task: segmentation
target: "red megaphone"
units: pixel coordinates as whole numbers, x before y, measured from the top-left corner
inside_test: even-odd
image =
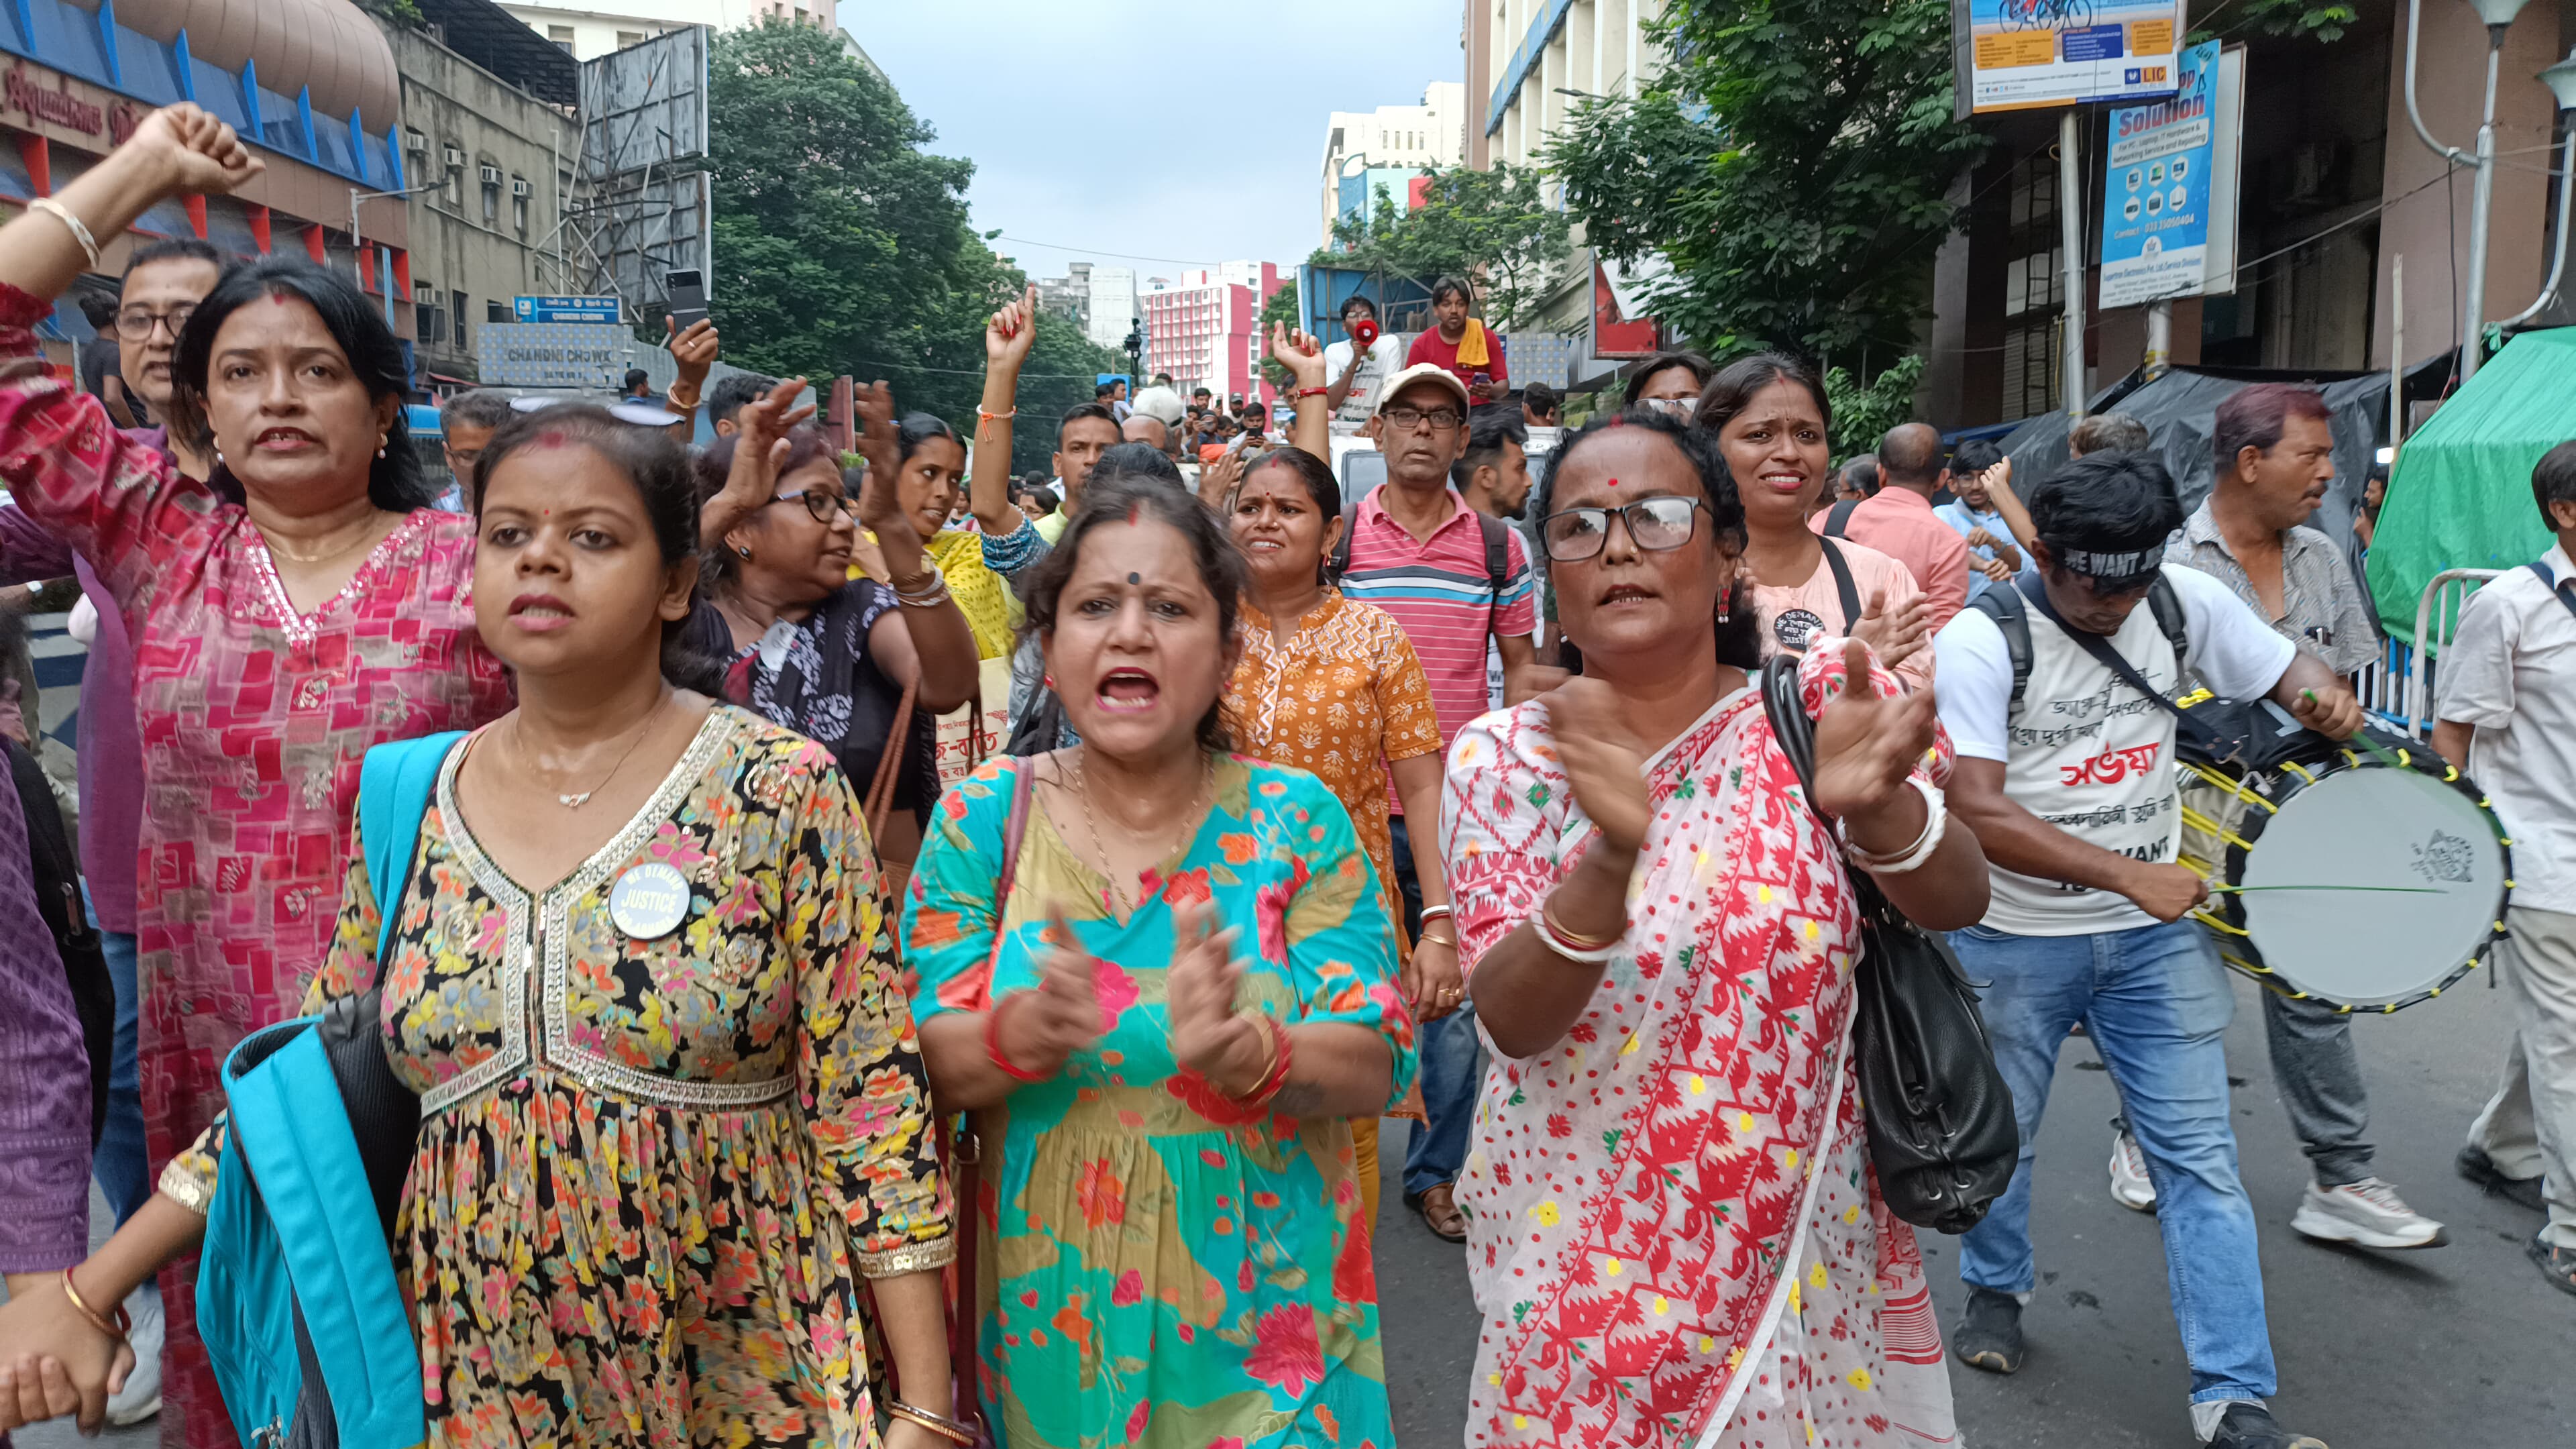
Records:
[[[1363,317],[1350,328],[1351,335],[1359,348],[1364,351],[1372,346],[1380,335],[1380,329],[1374,319]]]

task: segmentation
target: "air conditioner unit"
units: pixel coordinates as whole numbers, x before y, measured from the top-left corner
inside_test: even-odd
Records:
[[[498,187],[502,180],[502,174],[498,167],[486,164],[479,167],[480,180],[483,185],[489,187]]]
[[[415,156],[425,156],[429,144],[427,136],[417,129],[406,128],[406,150]]]
[[[414,285],[415,301],[423,305],[436,305],[439,299],[439,288],[432,283],[416,281]]]
[[[446,168],[452,170],[461,170],[465,164],[465,156],[461,149],[452,145],[443,147],[443,163]]]
[[[532,193],[531,185],[525,178],[513,177],[510,183],[510,188],[512,196],[522,198],[529,197]]]

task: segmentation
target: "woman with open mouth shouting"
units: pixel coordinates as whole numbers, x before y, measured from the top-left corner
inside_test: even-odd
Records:
[[[1849,1039],[1859,930],[1847,869],[1868,869],[1894,905],[1931,929],[1973,922],[1986,910],[1985,863],[1969,830],[1950,827],[1936,777],[1947,773],[1929,691],[1906,694],[1856,640],[1824,640],[1800,662],[1800,696],[1816,725],[1813,799],[1805,799],[1746,673],[1761,663],[1752,592],[1737,576],[1746,513],[1712,433],[1638,408],[1579,432],[1556,453],[1538,498],[1543,542],[1577,679],[1465,728],[1452,743],[1442,825],[1474,1008],[1495,1053],[1457,1196],[1470,1211],[1469,1270],[1484,1325],[1471,1381],[1467,1445],[1574,1449],[1655,1442],[1743,1449],[1885,1449],[1956,1442],[1945,1363],[1912,1230],[1888,1213],[1869,1168]]]
[[[1747,539],[1740,564],[1752,585],[1751,601],[1762,617],[1761,653],[1800,655],[1823,637],[1853,637],[1869,645],[1909,690],[1930,693],[1933,663],[1927,599],[1904,563],[1852,541],[1821,539],[1808,523],[1809,511],[1828,485],[1830,407],[1822,385],[1803,365],[1774,353],[1731,362],[1707,382],[1690,422],[1716,437],[1740,499]]]
[[[1080,746],[987,764],[944,796],[908,891],[905,939],[926,1055],[941,1107],[977,1112],[984,1179],[973,1217],[987,1271],[975,1304],[986,1417],[1005,1449],[1392,1443],[1374,1289],[1348,1119],[1384,1111],[1414,1074],[1412,1021],[1397,986],[1395,933],[1373,870],[1342,804],[1311,774],[1227,753],[1219,697],[1235,665],[1244,562],[1212,512],[1177,487],[1125,476],[1086,487],[1064,535],[1034,575],[1028,618]]]

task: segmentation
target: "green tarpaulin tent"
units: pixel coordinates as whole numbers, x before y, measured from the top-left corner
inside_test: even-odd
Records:
[[[2576,436],[2576,327],[2519,333],[2407,440],[2400,451],[2367,562],[2370,588],[2384,627],[2391,636],[2411,644],[2421,594],[2436,574],[2450,568],[2509,569],[2539,558],[2552,544],[2530,491],[2532,469],[2547,450]]]

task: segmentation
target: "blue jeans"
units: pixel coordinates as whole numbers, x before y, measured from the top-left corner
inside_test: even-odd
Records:
[[[1969,977],[1989,983],[1981,1004],[1999,1068],[2014,1098],[2021,1143],[2019,1162],[2007,1192],[1961,1241],[1961,1275],[1969,1285],[2017,1295],[2032,1292],[2036,1274],[2028,1229],[2035,1144],[2062,1043],[2081,1020],[2114,1079],[2155,1188],[2172,1305],[2192,1372],[2192,1401],[2269,1397],[2276,1388],[2251,1205],[2238,1174],[2222,1038],[2234,1005],[2223,967],[2197,924],[2185,922],[2089,935],[2034,938],[1977,927],[1953,933],[1950,939]]]
[[[93,1176],[119,1227],[152,1195],[139,1099],[137,938],[134,934],[99,931],[102,951],[111,978],[115,1001],[114,1032],[106,1115],[94,1153]],[[90,926],[98,930],[98,917],[84,902]]]
[[[1411,1127],[1402,1188],[1408,1201],[1429,1189],[1454,1182],[1466,1157],[1485,1063],[1471,1005],[1462,1004],[1459,1010],[1438,1020],[1423,1023],[1418,1033],[1419,1079],[1427,1120]],[[1419,939],[1421,897],[1405,817],[1396,815],[1391,822],[1394,862],[1409,937]]]

